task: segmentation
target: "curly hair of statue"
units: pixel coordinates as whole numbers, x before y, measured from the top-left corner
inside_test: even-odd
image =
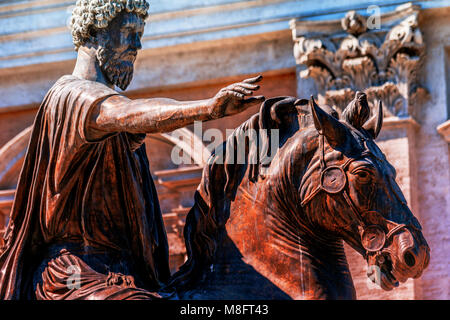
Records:
[[[107,27],[109,22],[115,18],[120,12],[133,12],[137,14],[145,20],[148,16],[149,3],[144,0],[78,0],[72,12],[70,26],[73,40],[76,50],[89,39],[89,34],[92,28],[102,29]]]

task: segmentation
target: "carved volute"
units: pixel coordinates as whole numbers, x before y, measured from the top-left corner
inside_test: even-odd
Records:
[[[327,104],[336,108],[339,113],[353,98],[356,91],[363,91],[367,94],[370,105],[379,100],[383,101],[385,117],[414,117],[414,111],[427,94],[426,90],[418,85],[417,74],[423,59],[425,47],[418,24],[419,6],[408,4],[399,7],[393,12],[382,14],[377,17],[364,17],[353,11],[349,11],[342,20],[322,21],[315,21],[295,20],[291,21],[291,27],[295,43],[294,48],[294,54],[297,63],[305,68],[298,74],[302,78],[312,78],[315,83],[321,104]]]

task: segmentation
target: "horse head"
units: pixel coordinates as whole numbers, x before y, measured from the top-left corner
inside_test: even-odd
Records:
[[[345,256],[342,239],[364,256],[369,266],[368,276],[386,290],[390,290],[400,282],[419,277],[429,263],[429,248],[421,232],[421,226],[408,207],[405,198],[395,180],[396,173],[374,141],[381,129],[383,118],[381,103],[371,119],[366,94],[359,92],[339,118],[337,111],[328,106],[318,107],[313,98],[309,100],[290,97],[278,97],[266,100],[258,113],[238,127],[222,146],[212,154],[203,172],[202,180],[195,195],[195,203],[187,217],[184,231],[188,260],[173,277],[171,284],[184,296],[215,298],[235,298],[354,299],[356,295]],[[264,133],[257,139],[246,138],[251,130],[260,130]],[[230,161],[236,159],[240,149],[246,152],[245,162]],[[224,151],[226,161],[219,161]]]
[[[309,141],[314,140],[315,146],[301,172],[293,170],[299,177],[297,185],[299,209],[314,228],[321,228],[329,234],[343,239],[352,247],[364,256],[368,264],[368,275],[371,280],[378,283],[384,290],[389,290],[410,278],[418,278],[427,266],[430,258],[429,248],[421,230],[421,226],[409,208],[402,192],[396,182],[396,172],[374,141],[380,132],[383,120],[381,101],[373,117],[369,119],[370,111],[365,93],[357,92],[354,99],[343,112],[340,120],[330,112],[318,106],[312,97],[309,102],[311,119],[313,123],[302,135],[309,135]],[[306,152],[300,148],[296,159],[304,159]]]

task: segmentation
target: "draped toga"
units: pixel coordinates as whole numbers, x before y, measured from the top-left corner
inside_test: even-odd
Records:
[[[36,298],[41,299],[117,299],[150,298],[157,295],[148,291],[156,291],[170,276],[168,261],[168,244],[158,200],[143,142],[145,134],[94,132],[86,126],[91,110],[101,101],[119,93],[100,83],[81,79],[68,75],[59,79],[45,96],[36,116],[27,152],[19,179],[9,224],[4,237],[5,243],[0,256],[0,299]]]

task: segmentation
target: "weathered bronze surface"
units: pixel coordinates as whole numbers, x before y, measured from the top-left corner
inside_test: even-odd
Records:
[[[44,98],[36,117],[31,138],[19,180],[13,206],[0,257],[0,299],[149,299],[165,297],[155,292],[169,279],[167,239],[143,141],[146,133],[170,131],[190,124],[197,120],[210,120],[234,114],[263,101],[264,97],[248,97],[260,87],[256,84],[262,77],[253,78],[226,87],[210,100],[183,102],[167,99],[145,99],[131,100],[114,90],[114,84],[124,90],[131,81],[136,54],[139,49],[148,5],[145,1],[136,0],[127,2],[117,1],[114,7],[96,6],[87,1],[78,1],[72,19],[74,42],[79,53],[73,74],[64,76],[57,81]],[[92,18],[93,13],[104,14],[102,19],[96,16],[96,24]]]
[[[429,263],[429,248],[422,234],[420,225],[407,206],[405,198],[395,181],[395,170],[389,163],[374,141],[381,129],[383,117],[381,103],[372,118],[368,119],[370,111],[365,93],[358,92],[339,120],[335,111],[328,107],[320,108],[313,100],[280,97],[267,100],[256,115],[241,125],[221,148],[235,155],[238,143],[246,143],[247,157],[244,165],[231,164],[226,156],[223,164],[219,163],[220,155],[213,155],[203,173],[202,181],[195,196],[195,204],[187,216],[185,234],[189,259],[172,278],[171,285],[177,288],[180,297],[190,299],[353,299],[355,292],[343,247],[342,239],[365,257],[369,266],[368,277],[386,290],[390,290],[410,278],[418,278]],[[257,144],[270,144],[271,136],[251,142],[242,138],[249,129],[280,129],[280,141],[276,156],[268,165],[260,161],[254,165],[249,162]]]
[[[181,102],[169,99],[145,99],[131,100],[114,90],[115,85],[123,89],[130,83],[148,6],[145,1],[136,0],[109,7],[90,8],[88,1],[79,1],[74,12],[73,34],[78,56],[74,72],[59,79],[46,95],[36,117],[0,256],[0,299],[156,299],[178,297],[189,299],[355,299],[355,292],[343,249],[343,239],[366,258],[372,278],[388,291],[407,279],[419,277],[428,264],[429,250],[418,222],[410,211],[395,179],[395,171],[374,141],[381,129],[383,118],[381,104],[371,117],[366,95],[359,91],[340,117],[331,107],[319,107],[314,101],[289,97],[273,98],[263,103],[260,112],[242,124],[210,158],[195,196],[195,205],[187,216],[185,236],[189,259],[173,277],[169,273],[167,240],[143,142],[146,133],[171,131],[199,120],[204,121],[234,114],[263,101],[264,97],[249,97],[257,88],[261,76],[230,85],[208,100]],[[235,155],[243,143],[246,157],[241,164],[233,157],[222,157],[219,151]],[[266,130],[270,134],[247,140],[245,135],[251,129]],[[277,157],[266,159],[257,154],[262,145]],[[102,19],[91,20],[92,9],[108,11]],[[272,129],[278,129],[280,139],[273,148]]]

